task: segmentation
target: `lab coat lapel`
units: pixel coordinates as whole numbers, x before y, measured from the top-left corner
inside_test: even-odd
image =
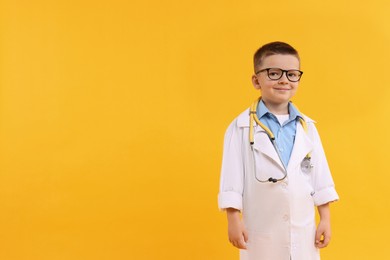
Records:
[[[301,163],[304,158],[308,153],[312,151],[314,146],[313,143],[305,131],[300,123],[298,123],[297,126],[295,139],[293,148],[292,152],[287,168],[288,172],[295,168],[297,165]]]
[[[253,144],[254,149],[262,153],[273,160],[274,161],[284,170],[284,167],[270,139],[266,133],[260,126],[256,125],[255,127],[254,140],[254,146]]]

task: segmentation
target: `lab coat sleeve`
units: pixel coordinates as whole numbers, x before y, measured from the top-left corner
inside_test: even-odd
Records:
[[[222,164],[220,182],[220,188],[218,196],[218,205],[220,210],[223,210],[227,208],[234,208],[242,211],[242,203],[244,175],[244,171],[242,147],[242,128],[237,127],[237,120],[234,120],[228,128],[225,134]]]
[[[322,205],[340,199],[335,189],[335,187],[327,161],[323,148],[320,137],[316,128],[312,123],[312,134],[314,141],[314,149],[312,153],[312,157],[313,161],[314,169],[313,185],[314,189],[313,199],[316,206]]]

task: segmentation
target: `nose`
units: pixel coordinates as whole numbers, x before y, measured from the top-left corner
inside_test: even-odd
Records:
[[[279,83],[282,84],[288,84],[289,82],[288,78],[287,77],[287,71],[283,71],[282,73],[282,77],[279,79]]]

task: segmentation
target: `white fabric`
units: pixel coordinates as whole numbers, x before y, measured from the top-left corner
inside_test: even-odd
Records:
[[[284,122],[286,122],[289,118],[289,114],[285,115],[275,115],[277,119],[278,120],[280,125],[283,126]]]
[[[315,205],[320,205],[339,199],[337,195],[318,133],[312,120],[304,116],[308,126],[308,134],[306,134],[301,124],[297,124],[297,128],[294,146],[288,166],[286,179],[277,183],[261,183],[256,180],[255,175],[253,157],[256,161],[256,174],[259,179],[278,178],[283,178],[283,166],[276,152],[267,135],[261,127],[255,125],[254,138],[254,158],[249,142],[249,110],[246,110],[232,122],[226,131],[218,201],[221,210],[231,207],[241,210],[243,214],[243,220],[249,234],[249,239],[246,250],[240,250],[240,260],[285,260],[289,259],[298,260],[319,260],[319,251],[314,247],[315,227]],[[313,166],[311,173],[302,173],[300,164],[309,151],[311,153]]]

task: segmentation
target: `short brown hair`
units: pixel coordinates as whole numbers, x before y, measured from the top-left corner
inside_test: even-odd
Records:
[[[297,60],[300,60],[299,55],[296,49],[295,49],[290,45],[286,43],[277,41],[275,42],[271,42],[267,44],[264,45],[257,50],[254,55],[254,70],[256,74],[256,69],[260,66],[261,66],[262,62],[264,59],[266,57],[277,54],[286,54],[293,55],[299,59]]]

